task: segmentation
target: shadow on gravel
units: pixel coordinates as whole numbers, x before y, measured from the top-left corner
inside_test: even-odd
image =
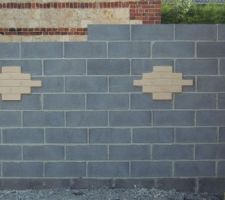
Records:
[[[6,191],[0,191],[0,199],[3,200],[221,200],[217,197],[212,195],[204,194],[185,193],[177,192],[174,190],[167,191],[155,189],[148,189],[140,188],[138,189],[107,189],[85,190],[86,189],[78,190],[65,190],[61,189],[55,190],[26,190],[20,191],[14,190]]]

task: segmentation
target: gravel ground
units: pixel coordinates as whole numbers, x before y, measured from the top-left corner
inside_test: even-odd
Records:
[[[147,189],[141,188],[139,189],[108,189],[86,190],[30,190],[26,190],[20,191],[14,190],[6,191],[0,191],[0,199],[3,200],[220,200],[216,197],[211,195],[203,194],[195,194],[191,193],[187,194],[187,193],[176,192],[175,190],[167,191],[160,190],[156,189]]]

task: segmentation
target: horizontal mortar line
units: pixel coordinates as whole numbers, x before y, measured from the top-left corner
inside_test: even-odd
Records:
[[[60,78],[64,77],[66,78],[77,77],[75,78],[80,77],[94,77],[92,78],[96,77],[95,78],[99,77],[103,77],[107,78],[108,76],[111,77],[126,77],[124,78],[129,77],[138,78],[142,75],[132,75],[126,74],[128,75],[124,74],[126,75],[110,75],[106,74],[102,75],[88,74],[89,75],[84,74],[72,75],[46,75],[48,74],[40,75],[32,75],[31,73],[33,79],[34,78],[54,78],[52,77],[56,78]],[[221,74],[220,76],[222,76]]]
[[[45,179],[50,180],[59,180],[59,178],[52,177],[15,177],[17,178],[24,180],[22,179],[24,179],[28,180],[26,179],[35,179],[39,180],[40,179],[47,180]],[[149,179],[151,177],[141,177],[137,178],[139,177],[117,177],[115,178],[127,180],[128,179],[140,179],[140,178],[145,179]],[[111,181],[112,177],[106,178],[108,177],[97,177],[99,181],[100,180],[108,180],[110,179]],[[86,176],[87,177],[83,178],[81,179],[84,180],[97,179],[95,178],[94,178]],[[60,177],[61,180],[71,180],[71,177],[67,178],[63,177]],[[1,180],[2,180],[6,179],[6,178],[7,177],[5,177],[1,176],[0,179]],[[16,178],[9,177],[8,176],[7,179],[15,179]],[[81,180],[80,177],[75,177],[75,179]]]
[[[87,164],[90,163],[113,163],[120,163],[137,162],[146,162],[158,163],[167,162],[167,163],[175,161],[173,162],[217,162],[215,161],[224,162],[225,160],[225,159],[218,159],[214,158],[216,159],[209,159],[201,160],[203,159],[195,160],[186,159],[172,160],[152,160],[148,159],[144,160],[123,160],[125,159],[119,160],[82,160],[68,160],[70,159],[64,160],[11,160],[13,161],[7,160],[1,160],[2,163],[33,163],[31,162],[40,163],[57,163],[61,162],[66,163],[82,163],[87,162]]]
[[[176,142],[172,143],[168,142],[157,142],[153,143],[149,142],[149,143],[134,142],[126,143],[127,142],[121,143],[109,143],[111,142],[97,143],[93,142],[89,143],[85,142],[81,143],[77,142],[71,143],[49,143],[51,142],[41,143],[4,143],[4,142],[0,144],[4,146],[24,146],[22,147],[29,146],[63,146],[67,147],[80,146],[118,146],[136,146],[159,145],[181,145],[179,146],[202,144],[206,145],[211,144],[216,144],[216,145],[220,144],[224,145],[225,143],[225,142],[220,142],[216,143],[214,142],[210,142],[204,143],[206,142],[200,142],[196,143],[192,142],[184,143],[186,142]]]
[[[45,57],[41,58],[33,57],[20,57],[4,58],[0,58],[1,61],[9,60],[11,61],[18,60],[22,61],[33,60],[55,60],[59,59],[66,60],[72,60],[70,59],[77,60],[86,60],[84,59],[91,60],[95,60],[104,59],[108,60],[113,59],[131,59],[131,61],[134,60],[166,60],[171,59],[169,60],[180,59],[195,59],[193,60],[200,59],[220,59],[224,60],[225,59],[225,55],[224,57],[205,57],[207,58],[201,57],[197,58],[193,57],[159,57],[155,58],[147,57],[131,57],[133,58],[127,57],[94,57],[96,58],[90,57],[65,57],[61,56],[63,57]],[[42,43],[61,43],[59,42],[39,42]],[[80,42],[78,42],[67,42],[69,43],[73,43],[75,44]],[[35,43],[33,42],[26,42],[28,43],[27,44],[31,43]],[[81,42],[82,43],[89,43],[87,42]],[[22,44],[26,44],[26,43],[22,43]],[[12,44],[14,43],[13,41]],[[104,43],[106,42],[101,42]],[[16,41],[15,43],[17,43]]]
[[[193,145],[198,144],[206,144],[205,142],[186,142],[188,143],[182,142],[176,142],[172,143],[168,142],[148,142],[150,143],[144,142],[146,143],[142,142],[144,143],[140,142],[134,142],[134,141],[130,144],[135,145],[175,145],[173,144],[180,145],[191,145],[195,144]],[[213,142],[207,142],[207,144],[211,144],[215,144],[214,140]],[[120,143],[119,144],[125,145],[129,144],[128,145],[131,143]],[[225,142],[218,142],[220,143],[215,143],[218,144],[225,144]],[[108,143],[106,144],[113,145],[114,145],[114,143]],[[102,144],[100,143],[90,143],[93,144]],[[4,142],[3,144],[5,144]],[[117,145],[116,143],[115,145]]]
[[[97,144],[93,143],[28,143],[7,143],[8,144],[3,143],[2,146],[10,146],[27,147],[31,147],[36,146],[34,147],[41,146],[53,146],[68,147],[85,146],[105,146],[105,147],[109,145],[110,146],[131,146],[148,146],[152,145],[153,146],[158,145],[162,146],[171,145],[177,144],[175,145],[185,146],[189,145],[191,146],[200,144],[209,145],[213,144],[216,145],[221,144],[225,144],[225,142],[217,143],[218,142],[213,142],[195,143],[180,143],[174,142],[176,143],[167,142],[169,143],[144,143],[146,144],[138,143],[95,143]]]
[[[197,126],[197,127],[193,125],[194,126],[171,126],[166,125],[164,126],[159,125],[157,126],[125,126],[113,126],[109,127],[106,125],[104,126],[72,126],[54,126],[29,126],[21,127],[16,126],[12,127],[5,127],[3,126],[0,128],[5,129],[13,129],[20,128],[18,129],[26,128],[30,128],[34,129],[34,128],[38,129],[47,128],[45,129],[58,128],[62,128],[67,129],[71,128],[82,129],[80,128],[85,129],[90,128],[88,129],[101,128],[119,128],[117,129],[124,128],[131,128],[135,129],[144,128],[201,128],[199,127],[206,128],[211,128],[216,126]]]
[[[65,74],[61,75],[59,74],[51,75],[47,74],[39,75],[32,75],[32,73],[31,72],[32,78],[51,78],[56,77],[60,78],[65,77],[65,78],[70,77],[103,77],[107,78],[108,77],[114,77],[135,78],[139,78],[144,75],[142,74],[148,72],[144,72],[141,74],[121,74],[123,75],[119,74],[68,74],[70,75]],[[186,78],[194,78],[194,76],[199,77],[225,77],[225,74],[181,74]],[[183,73],[181,72],[175,72],[178,73]],[[91,66],[90,67],[91,69]]]
[[[31,73],[33,79],[34,78],[59,78],[66,77],[64,78],[79,77],[106,77],[104,78],[110,77],[108,78],[114,77],[135,78],[139,78],[144,74],[131,74],[133,75],[127,74],[122,74],[124,75],[116,74],[100,74],[102,75],[94,74],[77,74],[71,75],[73,74],[67,75],[68,74],[60,75],[51,75],[47,74],[41,75],[32,75]],[[225,79],[225,74],[181,74],[186,78],[195,78],[189,76],[206,77],[224,77]],[[183,73],[181,72],[175,72],[178,73]],[[146,73],[148,72],[144,72],[142,73]]]
[[[34,92],[31,94],[38,95],[42,95],[40,94],[46,95],[50,95],[65,94],[65,95],[68,94],[73,94],[82,95],[89,94],[94,95],[92,94],[96,95],[111,94],[117,95],[115,94],[120,94],[120,95],[122,94],[127,95],[131,94],[132,96],[133,94],[146,95],[140,91],[136,91],[135,93],[135,91],[129,92],[123,91],[125,92],[108,92],[110,93],[106,92],[65,92],[61,91],[63,92],[39,92],[41,93]],[[182,93],[187,94],[224,94],[225,92],[225,91],[223,92],[209,92],[205,91],[207,92],[191,91],[185,91],[181,93],[175,93],[177,94],[174,95],[178,94],[182,94]],[[148,97],[151,99],[151,96]]]
[[[61,160],[56,161],[55,159],[55,161],[51,161],[50,159],[50,161],[42,160],[41,162],[39,161],[33,160],[35,161],[29,160],[25,161],[25,160],[18,161],[18,160],[16,161],[3,161],[3,163],[1,164],[7,163],[5,164],[10,163],[34,163],[32,162],[37,163],[43,163],[41,164],[54,163],[62,162],[65,163],[63,162],[68,163],[72,163],[74,162],[72,162],[68,160],[63,160],[59,161]],[[82,163],[86,163],[86,161],[75,161],[74,163]]]

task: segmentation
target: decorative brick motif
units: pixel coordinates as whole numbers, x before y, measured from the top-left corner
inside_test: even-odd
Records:
[[[152,93],[152,98],[155,100],[168,100],[172,99],[172,93],[175,92],[175,93],[182,92],[182,86],[189,86],[193,84],[193,80],[183,80],[182,78],[182,74],[180,73],[173,73],[172,71],[172,67],[154,66],[153,68],[153,72],[151,73],[144,73],[143,75],[143,79],[141,80],[134,80],[134,85],[137,86],[142,86],[142,91],[145,93]]]
[[[15,66],[11,66],[9,67],[2,67],[2,72],[0,75],[0,91],[2,98],[2,100],[21,100],[21,95],[24,94],[30,94],[31,92],[31,87],[40,87],[41,85],[41,81],[37,80],[35,81],[31,80],[31,76],[32,75],[28,74],[21,73],[21,67]]]

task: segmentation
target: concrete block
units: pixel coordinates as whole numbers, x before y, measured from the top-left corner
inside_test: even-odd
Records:
[[[154,144],[152,153],[153,159],[154,160],[192,160],[193,158],[193,145],[184,145],[175,144],[171,145],[155,145]]]
[[[149,42],[136,42],[132,41],[134,42],[109,42],[108,47],[108,56],[111,58],[137,58],[150,57],[151,53],[150,44]]]
[[[88,94],[87,97],[87,109],[92,109],[96,110],[100,109],[128,109],[129,107],[129,96],[126,94]]]
[[[86,143],[87,141],[87,129],[69,128],[47,128],[46,131],[46,142],[49,143],[54,143],[58,144],[63,143],[69,144],[76,143]]]
[[[69,127],[94,127],[103,126],[107,126],[108,122],[108,116],[106,111],[72,111],[66,113],[66,125]]]
[[[88,160],[107,160],[107,146],[103,145],[78,145],[74,146],[67,146],[66,149],[66,160],[81,160],[79,161]]]
[[[126,128],[92,128],[90,129],[89,130],[89,139],[90,143],[130,143],[131,141],[131,136],[130,129]]]
[[[61,58],[63,55],[63,43],[57,42],[23,42],[25,43],[21,43],[21,54],[22,58]]]
[[[111,111],[109,114],[109,122],[111,126],[150,126],[151,124],[151,112],[145,111]]]
[[[98,24],[100,25],[88,25],[88,39],[89,41],[94,40],[99,40],[97,41],[104,40],[102,41],[121,40],[130,40],[130,26],[128,25],[102,25]]]

